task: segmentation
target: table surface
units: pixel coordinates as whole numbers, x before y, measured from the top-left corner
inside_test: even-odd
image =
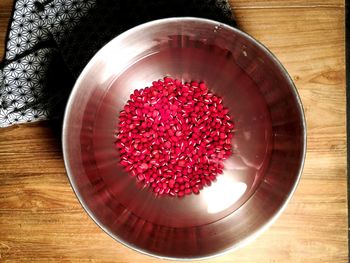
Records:
[[[214,262],[348,262],[347,213],[346,142],[345,43],[344,29],[345,12],[344,1],[340,0],[269,0],[231,0],[231,4],[241,29],[258,39],[272,51],[284,65],[294,80],[304,105],[308,130],[308,146],[305,167],[299,186],[289,205],[274,225],[249,245],[232,253],[210,260]],[[68,182],[62,158],[59,131],[60,124],[51,121],[27,125],[14,126],[0,130],[0,261],[46,261],[162,262],[133,251],[114,241],[99,228],[87,215],[78,202]],[[11,11],[13,0],[0,0],[0,58],[4,50],[4,40]]]

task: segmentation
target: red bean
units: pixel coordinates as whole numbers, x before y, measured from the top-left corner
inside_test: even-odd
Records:
[[[224,160],[232,155],[232,143],[234,123],[228,109],[224,107],[222,98],[209,91],[205,83],[201,82],[184,83],[166,76],[164,79],[152,82],[152,87],[135,90],[119,115],[119,127],[115,135],[116,139],[115,147],[119,149],[120,159],[120,165],[132,176],[137,177],[139,182],[153,189],[156,194],[182,197],[191,193],[199,194],[204,185],[209,186],[224,169]]]
[[[185,191],[185,194],[189,195],[187,194],[191,194],[191,192],[192,192],[190,188],[186,188],[188,189],[185,189],[184,193]]]
[[[192,187],[192,189],[193,193],[198,194],[199,193],[199,189],[196,187]]]

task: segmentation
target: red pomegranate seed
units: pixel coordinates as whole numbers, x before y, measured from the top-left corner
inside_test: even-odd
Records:
[[[162,80],[152,82],[152,86],[139,90],[135,90],[119,115],[119,125],[116,135],[116,148],[119,149],[121,164],[127,172],[141,183],[152,188],[155,194],[182,197],[193,193],[198,195],[204,186],[210,186],[217,176],[223,172],[224,166],[223,162],[232,155],[232,142],[234,125],[228,109],[224,107],[222,98],[209,91],[205,83],[201,82],[182,83],[178,80],[167,77]]]

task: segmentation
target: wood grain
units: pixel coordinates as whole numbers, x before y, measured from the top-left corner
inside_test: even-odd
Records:
[[[315,1],[289,0],[284,1],[242,0],[230,0],[241,28],[262,42],[279,58],[293,78],[302,99],[306,114],[308,130],[308,145],[307,156],[303,175],[297,190],[286,210],[273,226],[249,245],[237,251],[206,262],[348,262],[347,237],[346,151],[346,137],[345,118],[346,114],[344,48],[344,1],[336,0]],[[46,262],[50,261],[93,262],[162,262],[135,252],[115,242],[94,224],[80,206],[67,180],[62,158],[58,128],[60,125],[52,121],[28,125],[16,126],[0,130],[0,261],[19,262]],[[0,53],[4,48],[2,42],[6,29],[12,0],[0,0]]]
[[[8,25],[12,9],[13,1],[14,0],[1,0],[0,3],[0,61],[2,60],[5,49],[5,38],[7,33]]]

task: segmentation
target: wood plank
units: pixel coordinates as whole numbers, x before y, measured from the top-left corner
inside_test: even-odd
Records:
[[[286,1],[240,0],[231,0],[241,28],[258,39],[274,53],[287,69],[294,80],[303,102],[307,119],[308,133],[308,150],[304,172],[297,190],[286,210],[271,228],[247,246],[235,252],[204,262],[341,262],[348,262],[347,239],[346,149],[345,108],[344,21],[344,2],[335,0],[315,1],[290,0]],[[96,226],[83,210],[69,185],[63,165],[58,127],[54,122],[43,122],[34,124],[15,126],[0,130],[0,261],[36,262],[59,261],[86,262],[164,262],[137,253],[115,242]],[[11,0],[0,0],[0,14],[8,7]],[[0,15],[0,32],[4,31],[2,19]]]
[[[4,54],[5,46],[5,39],[7,32],[8,25],[10,17],[12,10],[12,6],[13,0],[1,0],[0,3],[0,62],[2,59]]]

